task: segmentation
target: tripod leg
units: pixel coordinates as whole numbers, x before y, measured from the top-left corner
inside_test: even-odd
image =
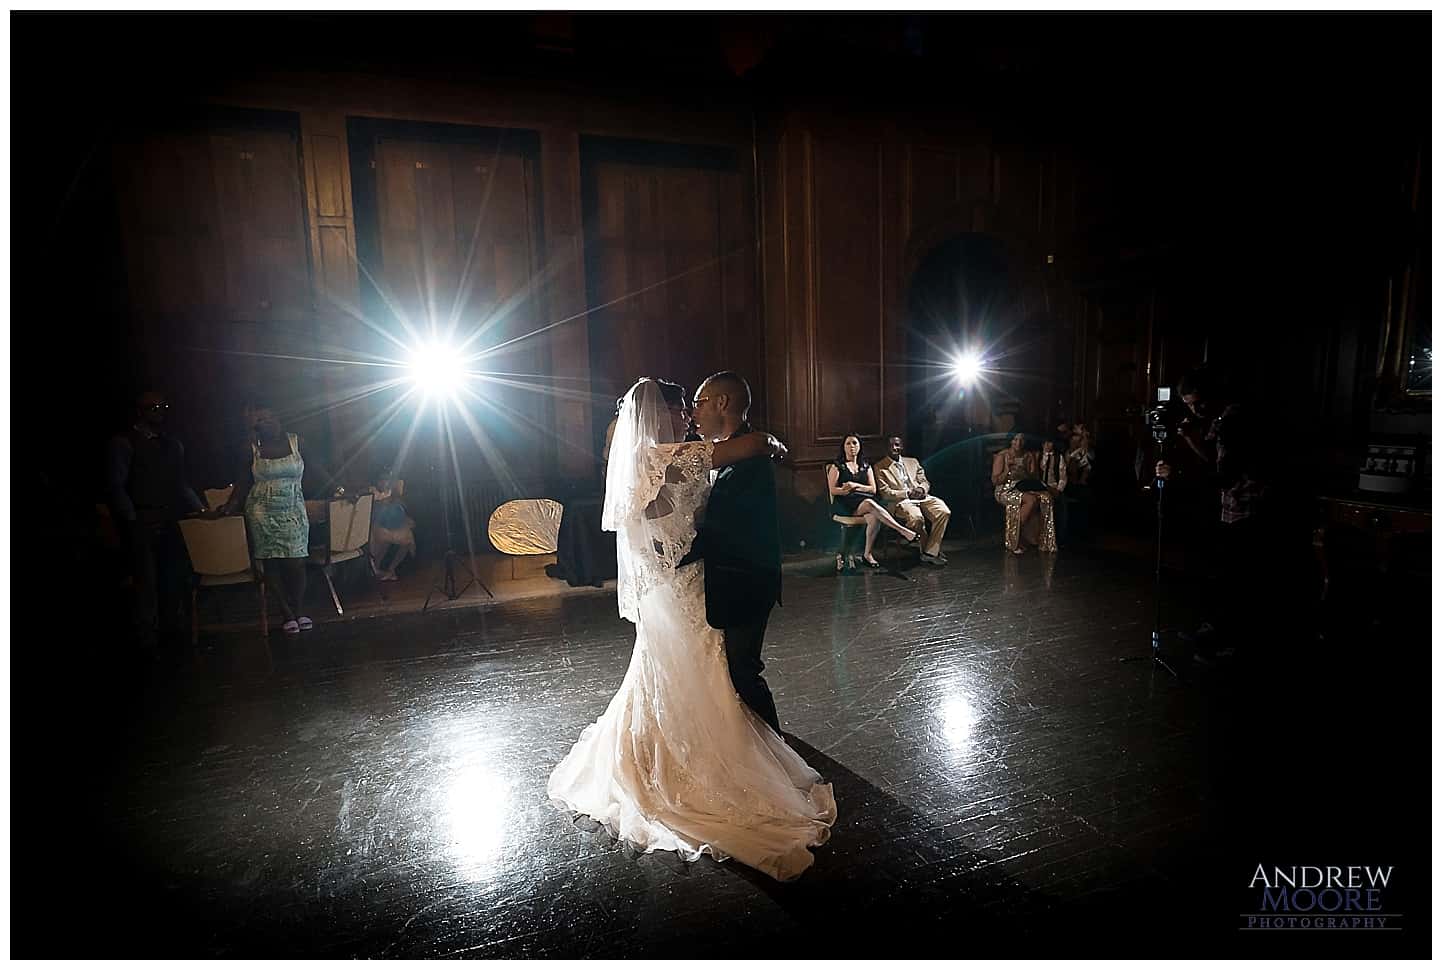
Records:
[[[332,597],[333,603],[339,616],[344,612],[331,576],[331,568],[324,568],[321,573],[325,579]]]
[[[456,556],[468,577],[468,582],[451,598],[455,598],[462,594],[473,585],[477,585],[487,593],[488,597],[494,599],[494,595],[487,585],[478,576],[474,568],[474,558],[463,560]]]

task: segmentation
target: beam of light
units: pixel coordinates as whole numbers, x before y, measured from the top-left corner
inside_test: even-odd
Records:
[[[381,438],[386,429],[407,410],[406,405],[415,392],[411,388],[399,399],[387,405],[385,409],[370,418],[367,425],[357,430],[356,436],[358,443],[350,444],[348,449],[352,456],[334,470],[333,476],[336,481],[340,481],[353,464],[366,453],[370,446]],[[420,420],[420,409],[409,409],[411,421],[398,452],[398,456],[391,464],[398,469],[404,468],[404,460]]]
[[[304,422],[328,412],[346,407],[405,383],[405,379],[401,377],[392,377],[342,392],[338,399],[328,399],[325,393],[319,393],[311,397],[317,402],[313,405],[306,401],[301,401],[295,406],[293,415],[288,415],[288,419],[298,422]]]
[[[407,366],[407,378],[428,399],[452,400],[459,393],[468,375],[464,360],[459,356],[453,347],[439,340],[431,340],[412,349]]]
[[[968,387],[976,383],[986,368],[985,362],[980,353],[975,351],[965,351],[954,358],[952,362],[952,370],[954,378],[961,384]]]
[[[355,305],[332,296],[333,306],[394,347],[394,357],[343,344],[318,348],[315,354],[258,352],[211,348],[191,348],[209,353],[300,362],[348,369],[348,365],[382,369],[376,380],[318,390],[301,407],[305,420],[359,405],[397,387],[404,392],[345,434],[334,447],[351,455],[331,475],[338,480],[408,412],[411,418],[391,467],[404,467],[427,409],[434,407],[447,419],[438,445],[449,454],[457,487],[461,489],[457,442],[448,417],[460,417],[489,467],[503,480],[511,479],[510,466],[495,433],[502,425],[556,438],[556,429],[543,426],[541,411],[483,391],[486,385],[601,407],[611,406],[610,396],[597,396],[587,388],[593,377],[520,373],[523,368],[483,371],[476,365],[485,358],[499,358],[503,351],[543,336],[546,332],[719,265],[724,259],[749,251],[750,242],[598,304],[494,343],[496,329],[576,256],[549,259],[520,288],[486,309],[484,319],[461,326],[460,316],[476,281],[474,262],[477,235],[474,231],[459,294],[455,294],[447,319],[437,319],[433,274],[429,265],[415,266],[416,283],[432,313],[426,326],[408,318],[394,294],[364,264],[354,246],[348,245],[357,267],[389,310],[386,321],[371,319]],[[485,218],[489,193],[477,215],[477,232]]]
[[[193,346],[186,349],[204,353],[214,353],[234,357],[248,357],[281,360],[289,360],[307,363],[387,367],[397,367],[397,362],[382,358],[373,360],[350,358],[332,358],[304,355],[235,350]]]
[[[536,375],[525,375],[503,376],[490,372],[475,372],[477,378],[488,383],[551,397],[557,400],[590,404],[596,407],[614,407],[614,398],[589,392],[553,385],[547,382],[551,380],[567,380],[561,377],[549,378]],[[526,380],[515,379],[519,377],[531,378]]]
[[[538,271],[533,273],[525,284],[497,305],[493,306],[476,327],[458,346],[463,350],[486,335],[527,301],[532,298],[534,290],[539,290],[550,282],[565,264],[570,262],[572,257],[568,256],[563,260],[550,261]],[[506,344],[499,344],[485,349],[485,354],[491,354],[502,348]]]
[[[571,315],[544,325],[524,334],[514,337],[488,348],[486,354],[493,354],[511,345],[531,338],[590,314],[641,295],[651,290],[675,281],[719,263],[725,259],[748,250],[751,244],[747,243],[730,252],[720,254],[697,265],[593,307],[589,307]]]

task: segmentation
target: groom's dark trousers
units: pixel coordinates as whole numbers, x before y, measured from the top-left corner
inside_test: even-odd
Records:
[[[765,665],[761,657],[769,614],[781,597],[781,555],[774,471],[769,458],[754,458],[719,470],[695,542],[682,564],[704,558],[707,623],[723,632],[732,683],[741,699],[777,732],[781,733],[773,697],[762,673]]]

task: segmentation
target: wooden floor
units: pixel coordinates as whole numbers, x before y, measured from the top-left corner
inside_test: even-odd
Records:
[[[955,554],[948,569],[854,576],[791,575],[767,635],[768,676],[792,744],[834,784],[840,818],[816,865],[798,882],[781,886],[736,864],[639,855],[546,804],[546,775],[621,682],[633,629],[616,615],[614,594],[602,592],[323,626],[301,638],[226,636],[210,651],[148,669],[107,648],[42,630],[16,634],[12,687],[12,938],[15,957],[519,957],[825,957],[1425,955],[1430,952],[1429,687],[1426,617],[1330,617],[1278,601],[1285,637],[1218,670],[1181,658],[1182,680],[1118,656],[1146,653],[1153,619],[1147,563],[1102,553],[1014,557],[992,547]],[[1242,928],[1259,903],[1249,884],[1257,865],[1394,865],[1387,903],[1392,932],[1250,932]],[[1195,616],[1192,592],[1177,586],[1166,608],[1176,620]]]

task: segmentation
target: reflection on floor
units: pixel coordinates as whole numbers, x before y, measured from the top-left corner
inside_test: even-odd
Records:
[[[841,819],[812,871],[782,886],[739,866],[636,853],[545,804],[546,774],[617,688],[633,637],[606,591],[321,626],[300,638],[228,634],[212,650],[142,674],[99,647],[64,699],[43,688],[67,666],[48,653],[49,681],[16,681],[12,779],[15,956],[692,956],[1269,955],[1427,952],[1426,678],[1350,658],[1352,644],[1317,639],[1306,615],[1274,654],[1210,670],[1183,663],[1184,682],[1116,657],[1147,652],[1151,622],[1151,575],[1133,560],[1103,554],[1011,557],[992,547],[955,554],[948,569],[851,576],[792,574],[768,632],[768,672],[788,736],[834,785]],[[1306,934],[1239,932],[1256,864],[1396,865],[1402,932]],[[1401,755],[1412,771],[1397,774],[1388,759]]]

